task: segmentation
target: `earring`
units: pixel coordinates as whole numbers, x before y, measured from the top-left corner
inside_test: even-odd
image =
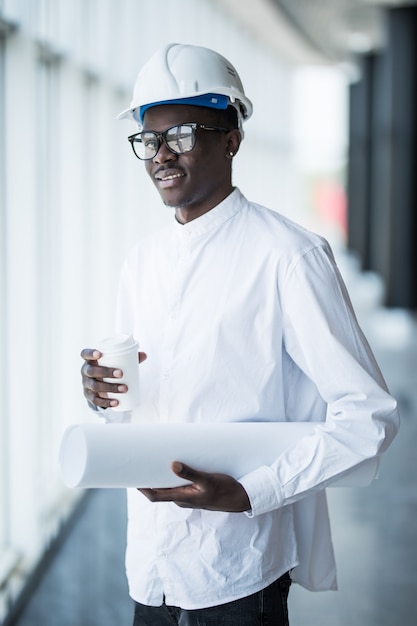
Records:
[[[229,155],[232,159],[234,157],[234,153],[231,151],[230,150]]]

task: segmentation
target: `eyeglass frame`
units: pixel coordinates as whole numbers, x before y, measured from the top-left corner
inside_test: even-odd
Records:
[[[162,141],[170,152],[177,155],[187,154],[193,150],[196,144],[196,130],[201,129],[209,131],[224,132],[229,132],[235,129],[232,128],[228,128],[213,126],[197,123],[193,123],[183,123],[177,124],[159,133],[159,132],[150,130],[148,131],[141,131],[132,135],[128,136],[128,140],[136,157],[142,161],[153,160],[160,150]],[[174,128],[183,126],[191,127],[193,131],[192,136],[194,140],[194,143],[191,149],[182,152],[178,152],[170,148],[166,140],[166,134]],[[158,144],[155,154],[151,157],[145,158],[141,158],[136,152],[134,146],[134,138],[145,133],[153,133],[156,137]]]

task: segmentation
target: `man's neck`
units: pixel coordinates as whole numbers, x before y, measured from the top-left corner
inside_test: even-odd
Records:
[[[220,194],[217,200],[206,205],[200,205],[195,207],[191,206],[175,207],[175,218],[177,222],[183,225],[198,218],[207,213],[217,206],[222,202],[233,192],[235,188],[231,186],[227,193]]]

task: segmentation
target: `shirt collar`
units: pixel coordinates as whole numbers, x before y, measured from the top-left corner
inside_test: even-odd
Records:
[[[176,221],[174,225],[177,235],[180,237],[188,239],[194,238],[206,233],[220,226],[234,215],[241,210],[243,197],[239,189],[235,188],[224,200],[208,212],[197,218],[183,225]]]

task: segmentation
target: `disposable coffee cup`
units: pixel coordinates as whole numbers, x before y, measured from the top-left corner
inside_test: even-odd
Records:
[[[140,402],[140,387],[138,355],[139,345],[132,335],[124,334],[120,334],[102,339],[95,347],[102,353],[102,357],[98,361],[99,365],[121,370],[123,374],[122,378],[104,378],[104,381],[119,384],[124,384],[128,387],[128,391],[123,393],[108,393],[108,398],[117,399],[119,404],[111,409],[115,411],[124,411],[134,409]]]

